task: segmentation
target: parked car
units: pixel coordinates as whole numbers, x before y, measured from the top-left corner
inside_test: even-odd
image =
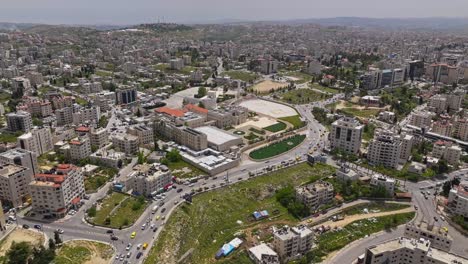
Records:
[[[177,190],[177,193],[179,193],[183,191],[183,189],[181,188]]]
[[[127,252],[128,251],[131,249],[132,245],[133,244],[129,243],[128,244],[126,248]]]
[[[137,257],[136,255],[136,259],[138,259],[144,254],[142,252],[138,252]]]
[[[38,224],[37,224],[33,226],[35,227],[34,228],[38,229],[39,230],[43,229],[42,228],[42,226]]]
[[[25,224],[24,223],[22,227],[25,229],[29,229],[30,228],[29,225]]]
[[[60,229],[56,229],[55,231],[60,234],[63,234],[64,232],[64,230]]]

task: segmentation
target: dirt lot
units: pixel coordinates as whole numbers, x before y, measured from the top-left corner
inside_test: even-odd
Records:
[[[95,264],[108,264],[112,262],[113,249],[108,245],[96,242],[83,240],[76,240],[65,243],[58,253],[58,263],[72,263]],[[86,249],[84,251],[81,249]]]
[[[35,246],[37,246],[43,244],[45,239],[42,233],[37,232],[32,230],[28,230],[20,228],[18,228],[13,231],[5,238],[1,244],[0,249],[0,256],[4,256],[6,253],[10,248],[13,241],[16,242],[28,242]]]
[[[378,217],[390,215],[394,214],[398,214],[412,212],[415,210],[411,207],[410,207],[408,208],[407,208],[395,211],[383,212],[378,213],[360,214],[356,215],[346,216],[344,220],[334,222],[332,221],[328,221],[321,224],[319,225],[330,226],[331,228],[338,227],[343,227],[355,221],[374,217]]]
[[[262,93],[266,93],[271,91],[271,89],[275,89],[274,90],[287,86],[289,84],[285,83],[275,82],[270,80],[266,80],[256,84],[252,87],[253,91],[256,91]]]

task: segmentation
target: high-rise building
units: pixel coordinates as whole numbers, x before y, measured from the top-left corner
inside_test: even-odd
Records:
[[[75,161],[79,161],[90,156],[91,154],[91,146],[89,138],[86,136],[78,138],[74,139],[73,139],[69,142],[70,148],[70,156],[71,160]]]
[[[84,178],[80,168],[69,164],[61,164],[46,173],[35,175],[34,181],[30,182],[29,185],[32,201],[32,210],[44,217],[64,217],[69,209],[77,209],[80,205],[81,200],[85,196]]]
[[[29,132],[18,137],[17,141],[20,148],[25,149],[31,151],[35,153],[39,156],[49,151],[53,150],[53,140],[51,132],[49,127],[42,127],[40,128],[36,127]]]
[[[13,164],[28,168],[31,178],[35,174],[39,173],[39,169],[37,159],[37,154],[33,152],[18,148],[16,149],[11,149],[7,151],[0,154],[0,164]]]
[[[136,89],[132,88],[127,88],[129,89],[119,89],[115,92],[117,105],[118,104],[129,104],[135,102],[137,99],[137,93]]]
[[[62,126],[73,123],[73,108],[71,107],[64,107],[60,109],[58,109],[55,111],[57,123],[58,126]]]
[[[332,131],[330,136],[330,140],[332,149],[339,149],[345,151],[349,153],[358,153],[361,145],[362,135],[364,126],[357,120],[353,118],[349,117],[344,117],[332,123]]]
[[[412,125],[421,128],[430,128],[431,126],[431,121],[434,114],[430,112],[427,112],[419,111],[412,114],[411,113],[410,121],[410,125]]]
[[[436,83],[440,82],[445,84],[449,84],[450,85],[454,83],[458,83],[458,68],[455,66],[451,66],[447,64],[430,64],[426,69],[426,74],[425,72],[427,79],[428,79]]]
[[[153,129],[144,125],[137,125],[133,126],[128,129],[128,133],[130,134],[138,137],[139,143],[140,145],[144,145],[151,144],[154,142],[154,138]]]
[[[94,147],[100,148],[104,146],[109,142],[107,130],[103,128],[98,128],[100,129],[92,130],[91,130],[90,134],[89,134],[91,146],[96,146]]]
[[[11,206],[16,207],[21,206],[29,198],[29,194],[28,185],[32,180],[32,174],[28,168],[21,166],[13,164],[5,164],[0,166],[0,199],[5,203],[9,203]]]
[[[386,167],[397,168],[400,158],[402,143],[399,136],[390,131],[378,130],[375,134],[373,139],[369,143],[367,158],[370,163],[374,165],[382,165]]]
[[[290,228],[286,226],[277,230],[272,233],[274,238],[273,245],[275,250],[278,254],[281,261],[281,263],[286,263],[292,260],[300,258],[300,257],[311,249],[313,244],[313,231],[307,227],[302,225],[300,226]]]
[[[31,114],[25,111],[17,111],[19,112],[6,114],[8,130],[13,131],[22,131],[27,132],[31,130],[33,126],[32,123],[32,119]]]

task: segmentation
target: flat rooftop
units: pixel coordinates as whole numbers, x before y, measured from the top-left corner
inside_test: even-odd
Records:
[[[7,164],[5,165],[1,165],[0,168],[0,176],[4,176],[8,177],[13,175],[19,172],[26,170],[27,168],[13,164]]]
[[[217,145],[221,145],[225,143],[229,142],[233,140],[238,140],[240,137],[230,134],[220,129],[210,126],[205,126],[201,127],[195,128],[196,131],[203,133],[207,135],[207,140]]]

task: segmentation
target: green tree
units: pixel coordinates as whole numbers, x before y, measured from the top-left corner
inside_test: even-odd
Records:
[[[202,86],[198,88],[197,98],[201,98],[205,96],[206,96],[207,92],[207,89],[204,87]]]
[[[60,233],[57,231],[55,231],[54,234],[54,238],[55,244],[61,244],[62,242],[62,238],[61,240]]]
[[[6,256],[7,260],[7,264],[26,264],[30,258],[32,253],[32,249],[30,245],[26,242],[18,242],[20,243],[13,242],[9,250],[7,251]]]
[[[92,207],[88,209],[87,213],[89,217],[95,217],[97,212],[96,208],[97,207],[93,206]]]
[[[173,162],[173,163],[177,162],[181,160],[181,156],[179,151],[176,149],[172,149],[171,151],[166,154],[166,158],[169,162]]]

